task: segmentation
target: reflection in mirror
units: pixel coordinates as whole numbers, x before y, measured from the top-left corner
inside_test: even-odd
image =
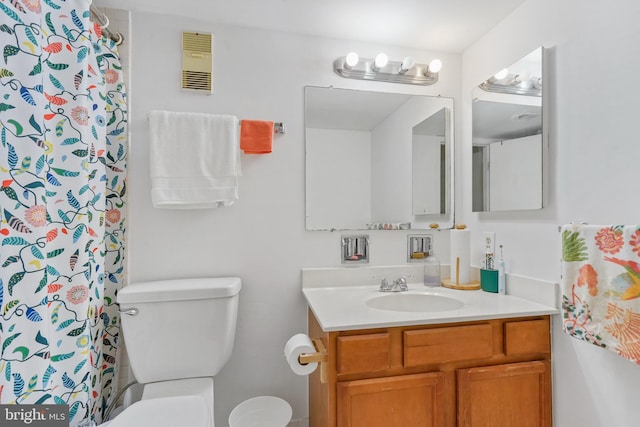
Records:
[[[450,117],[453,111],[453,100],[448,98],[317,87],[305,87],[306,170],[306,230],[339,230],[427,228],[432,223],[438,223],[440,228],[451,228],[453,224],[453,125]]]
[[[446,108],[443,108],[413,127],[412,134],[412,215],[437,214],[444,214],[448,212],[447,187],[447,170],[446,131],[449,120]]]
[[[472,112],[473,170],[472,205],[473,211],[529,210],[543,208],[543,174],[542,71],[542,48],[538,48],[530,54],[490,78],[474,89]]]

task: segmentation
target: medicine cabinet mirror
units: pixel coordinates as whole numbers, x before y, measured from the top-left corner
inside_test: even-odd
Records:
[[[449,98],[321,87],[305,87],[306,190],[306,230],[425,229],[435,223],[441,228],[451,228],[453,224],[453,99]]]
[[[538,48],[515,63],[497,73],[473,89],[472,116],[472,144],[473,148],[472,165],[472,208],[474,212],[489,211],[535,210],[543,207],[544,134],[543,129],[542,63],[543,49]]]

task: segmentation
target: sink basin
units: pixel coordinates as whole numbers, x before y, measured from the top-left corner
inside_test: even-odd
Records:
[[[371,308],[383,310],[406,312],[433,312],[455,310],[463,307],[464,303],[456,299],[444,296],[427,294],[388,293],[370,299],[366,301],[366,305]]]

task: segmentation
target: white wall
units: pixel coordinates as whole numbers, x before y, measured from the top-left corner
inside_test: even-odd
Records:
[[[420,63],[428,63],[436,54],[398,47],[378,46],[338,40],[301,37],[278,33],[223,26],[179,17],[134,12],[131,147],[129,185],[130,214],[129,237],[131,281],[213,275],[239,275],[242,279],[237,336],[232,359],[216,379],[216,425],[225,426],[228,415],[235,405],[250,397],[267,394],[280,396],[292,404],[295,418],[307,417],[307,379],[291,373],[282,355],[285,342],[293,334],[306,331],[307,308],[300,289],[300,270],[304,267],[340,266],[340,233],[304,231],[304,85],[315,85],[444,96],[460,99],[461,55],[437,53],[444,64],[437,85],[424,87],[342,79],[331,70],[332,60],[351,50],[358,50],[363,57],[371,57],[384,48],[393,60],[412,54]],[[273,154],[243,156],[239,188],[240,200],[233,206],[216,210],[162,210],[152,208],[150,197],[148,113],[154,109],[232,114],[241,118],[283,121],[288,134],[275,137]],[[180,92],[180,36],[182,31],[214,32],[214,96]],[[406,259],[406,237],[411,231],[369,231],[371,238],[371,265],[402,265]],[[447,254],[449,250],[447,232],[433,232],[438,253]]]
[[[412,168],[411,172],[412,178],[412,214],[419,215],[427,213],[440,213],[441,209],[441,152],[444,141],[444,137],[429,135],[413,135],[412,140]]]
[[[480,243],[481,231],[497,231],[497,244],[503,244],[508,271],[555,281],[559,281],[561,253],[559,225],[574,221],[586,221],[592,224],[635,224],[639,222],[638,173],[637,160],[640,155],[637,121],[640,111],[637,93],[632,83],[640,70],[640,57],[636,54],[640,45],[640,3],[635,0],[615,0],[604,3],[573,0],[529,0],[463,54],[463,134],[457,141],[464,154],[461,160],[465,172],[462,178],[458,215],[472,227],[474,240]],[[549,73],[544,82],[548,96],[547,123],[550,138],[549,197],[547,207],[540,211],[489,213],[471,213],[471,89],[505,65],[512,63],[540,45],[549,48],[545,57]],[[554,427],[630,427],[638,425],[637,404],[640,400],[640,367],[607,351],[571,338],[561,333],[561,318],[554,321],[553,355],[554,407]],[[481,245],[477,243],[474,256],[478,258]]]
[[[496,211],[510,209],[535,209],[540,206],[542,198],[542,170],[540,166],[542,162],[542,135],[531,135],[529,136],[496,142],[488,145],[489,155],[489,208]]]
[[[413,224],[428,218],[427,224],[433,222],[440,223],[444,229],[447,222],[451,222],[451,215],[423,216],[417,217],[412,214],[412,189],[409,184],[412,180],[412,153],[413,127],[435,114],[443,108],[453,109],[454,101],[450,99],[438,98],[413,98],[403,104],[372,131],[372,214],[373,220],[379,222],[393,221],[409,222]],[[398,183],[407,183],[399,187]],[[441,155],[437,155],[438,162]]]
[[[407,104],[420,103],[419,99],[407,101],[375,127],[372,131],[372,175],[371,179],[373,191],[372,196],[372,218],[378,222],[414,222],[411,209],[411,189],[409,185],[411,181],[411,149],[412,127],[420,120],[415,117],[417,113],[423,120],[430,113],[421,109],[413,110],[411,115],[407,115]]]
[[[371,221],[371,132],[351,130],[306,128],[306,135],[306,192],[314,197],[306,197],[306,227],[313,230],[329,230],[333,228],[356,229],[366,227]]]

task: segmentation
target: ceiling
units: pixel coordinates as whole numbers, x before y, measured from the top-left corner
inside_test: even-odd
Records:
[[[483,145],[492,142],[523,137],[540,133],[542,126],[542,111],[540,106],[518,104],[514,103],[495,102],[479,100],[475,100],[473,106],[473,131],[474,145]]]
[[[338,129],[354,131],[371,131],[381,124],[388,117],[394,113],[406,103],[417,97],[424,97],[424,95],[414,95],[321,87],[305,87],[305,127],[323,129]],[[411,133],[415,134],[445,136],[446,115],[444,107],[413,127]]]
[[[308,87],[305,91],[305,126],[312,128],[340,129],[364,131],[370,131],[412,97],[411,95],[343,89],[332,89],[313,87]]]
[[[523,0],[319,0],[119,0],[93,0],[96,6],[131,10],[135,12],[149,12],[204,19],[215,23],[282,31],[292,33],[408,47],[434,51],[459,53],[472,44],[525,1]]]

